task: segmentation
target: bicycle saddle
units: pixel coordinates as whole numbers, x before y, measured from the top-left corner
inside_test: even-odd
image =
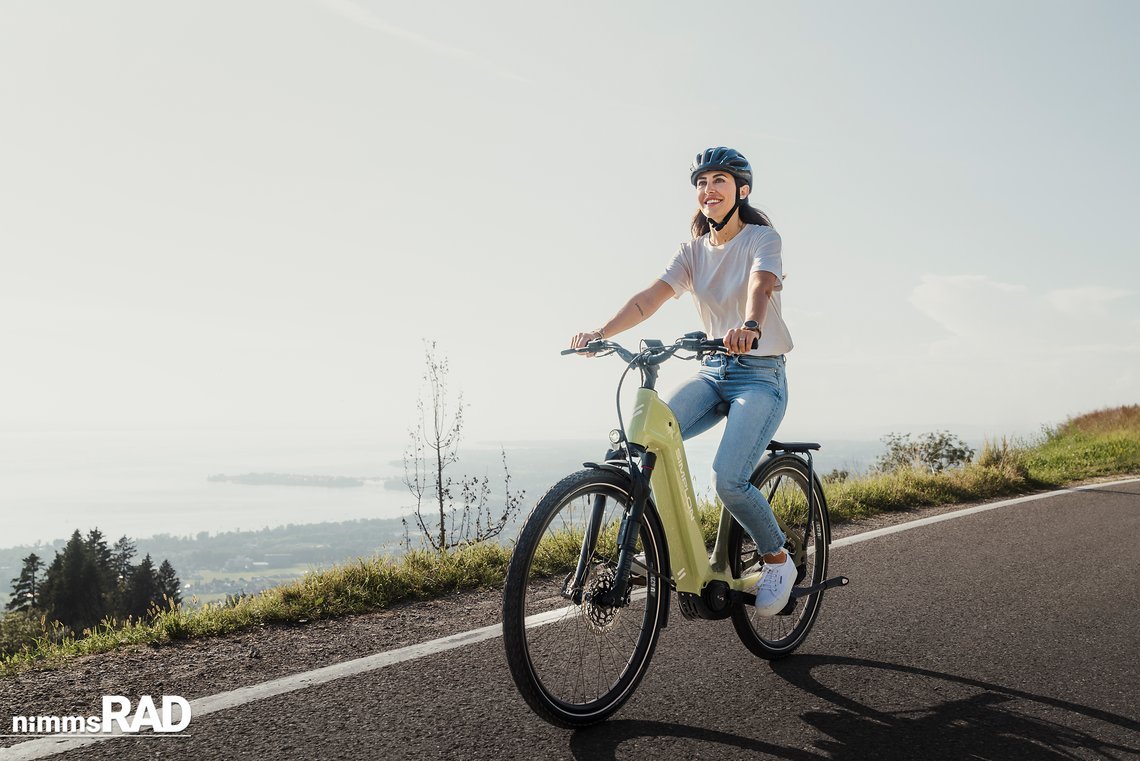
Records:
[[[772,439],[768,444],[766,448],[772,451],[797,452],[806,452],[810,450],[818,450],[822,447],[819,443],[807,442],[780,442]]]

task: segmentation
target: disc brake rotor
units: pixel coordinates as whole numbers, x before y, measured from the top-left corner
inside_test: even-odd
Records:
[[[588,626],[592,631],[601,632],[611,627],[620,615],[621,607],[614,607],[597,604],[593,602],[598,596],[610,592],[614,586],[614,574],[613,569],[606,566],[596,566],[588,583],[582,606],[583,616]],[[627,588],[623,605],[629,602],[631,589]]]

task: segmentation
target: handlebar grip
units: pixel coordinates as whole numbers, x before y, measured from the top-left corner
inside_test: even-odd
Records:
[[[605,340],[600,339],[590,340],[586,347],[565,349],[560,352],[561,355],[589,353],[597,353],[605,351],[611,347]]]
[[[718,339],[713,339],[703,342],[710,348],[724,348],[723,338],[716,338]],[[753,340],[750,348],[754,350],[758,347],[759,339],[757,338]]]

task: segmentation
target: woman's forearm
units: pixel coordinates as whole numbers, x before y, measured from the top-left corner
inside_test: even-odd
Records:
[[[767,292],[761,292],[759,293],[754,293],[748,302],[745,315],[745,321],[754,320],[763,328],[770,298]]]
[[[636,294],[609,320],[598,329],[608,338],[636,326],[653,315],[672,294],[672,287],[660,280],[658,280],[648,288]]]
[[[599,332],[602,337],[609,338],[633,327],[642,322],[655,313],[666,300],[673,295],[672,286],[661,280],[656,280],[652,285],[635,295],[610,319],[602,325],[593,330],[577,334],[571,338],[570,348],[583,349],[592,341],[599,338]]]
[[[754,320],[763,328],[771,294],[779,283],[778,278],[772,273],[765,271],[752,272],[749,281],[749,289],[745,313],[745,321]]]

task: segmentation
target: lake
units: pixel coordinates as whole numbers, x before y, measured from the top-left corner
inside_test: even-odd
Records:
[[[392,442],[366,431],[160,431],[0,432],[0,548],[66,538],[76,527],[84,533],[96,526],[112,541],[124,534],[138,539],[160,533],[183,535],[326,521],[396,517],[409,513],[414,503],[406,489],[385,488],[383,480],[401,477],[403,442]],[[603,441],[515,442],[506,445],[514,488],[525,488],[529,505],[556,479],[605,453]],[[237,475],[258,472],[370,478],[363,486],[351,488],[257,485],[210,482],[207,477],[216,474]],[[824,473],[832,468],[865,469],[883,447],[878,441],[827,441],[817,460],[817,469]],[[499,445],[473,443],[462,447],[462,459],[450,472],[490,475],[494,488],[500,489]],[[697,493],[707,493],[711,461],[720,435],[716,430],[686,444]]]

